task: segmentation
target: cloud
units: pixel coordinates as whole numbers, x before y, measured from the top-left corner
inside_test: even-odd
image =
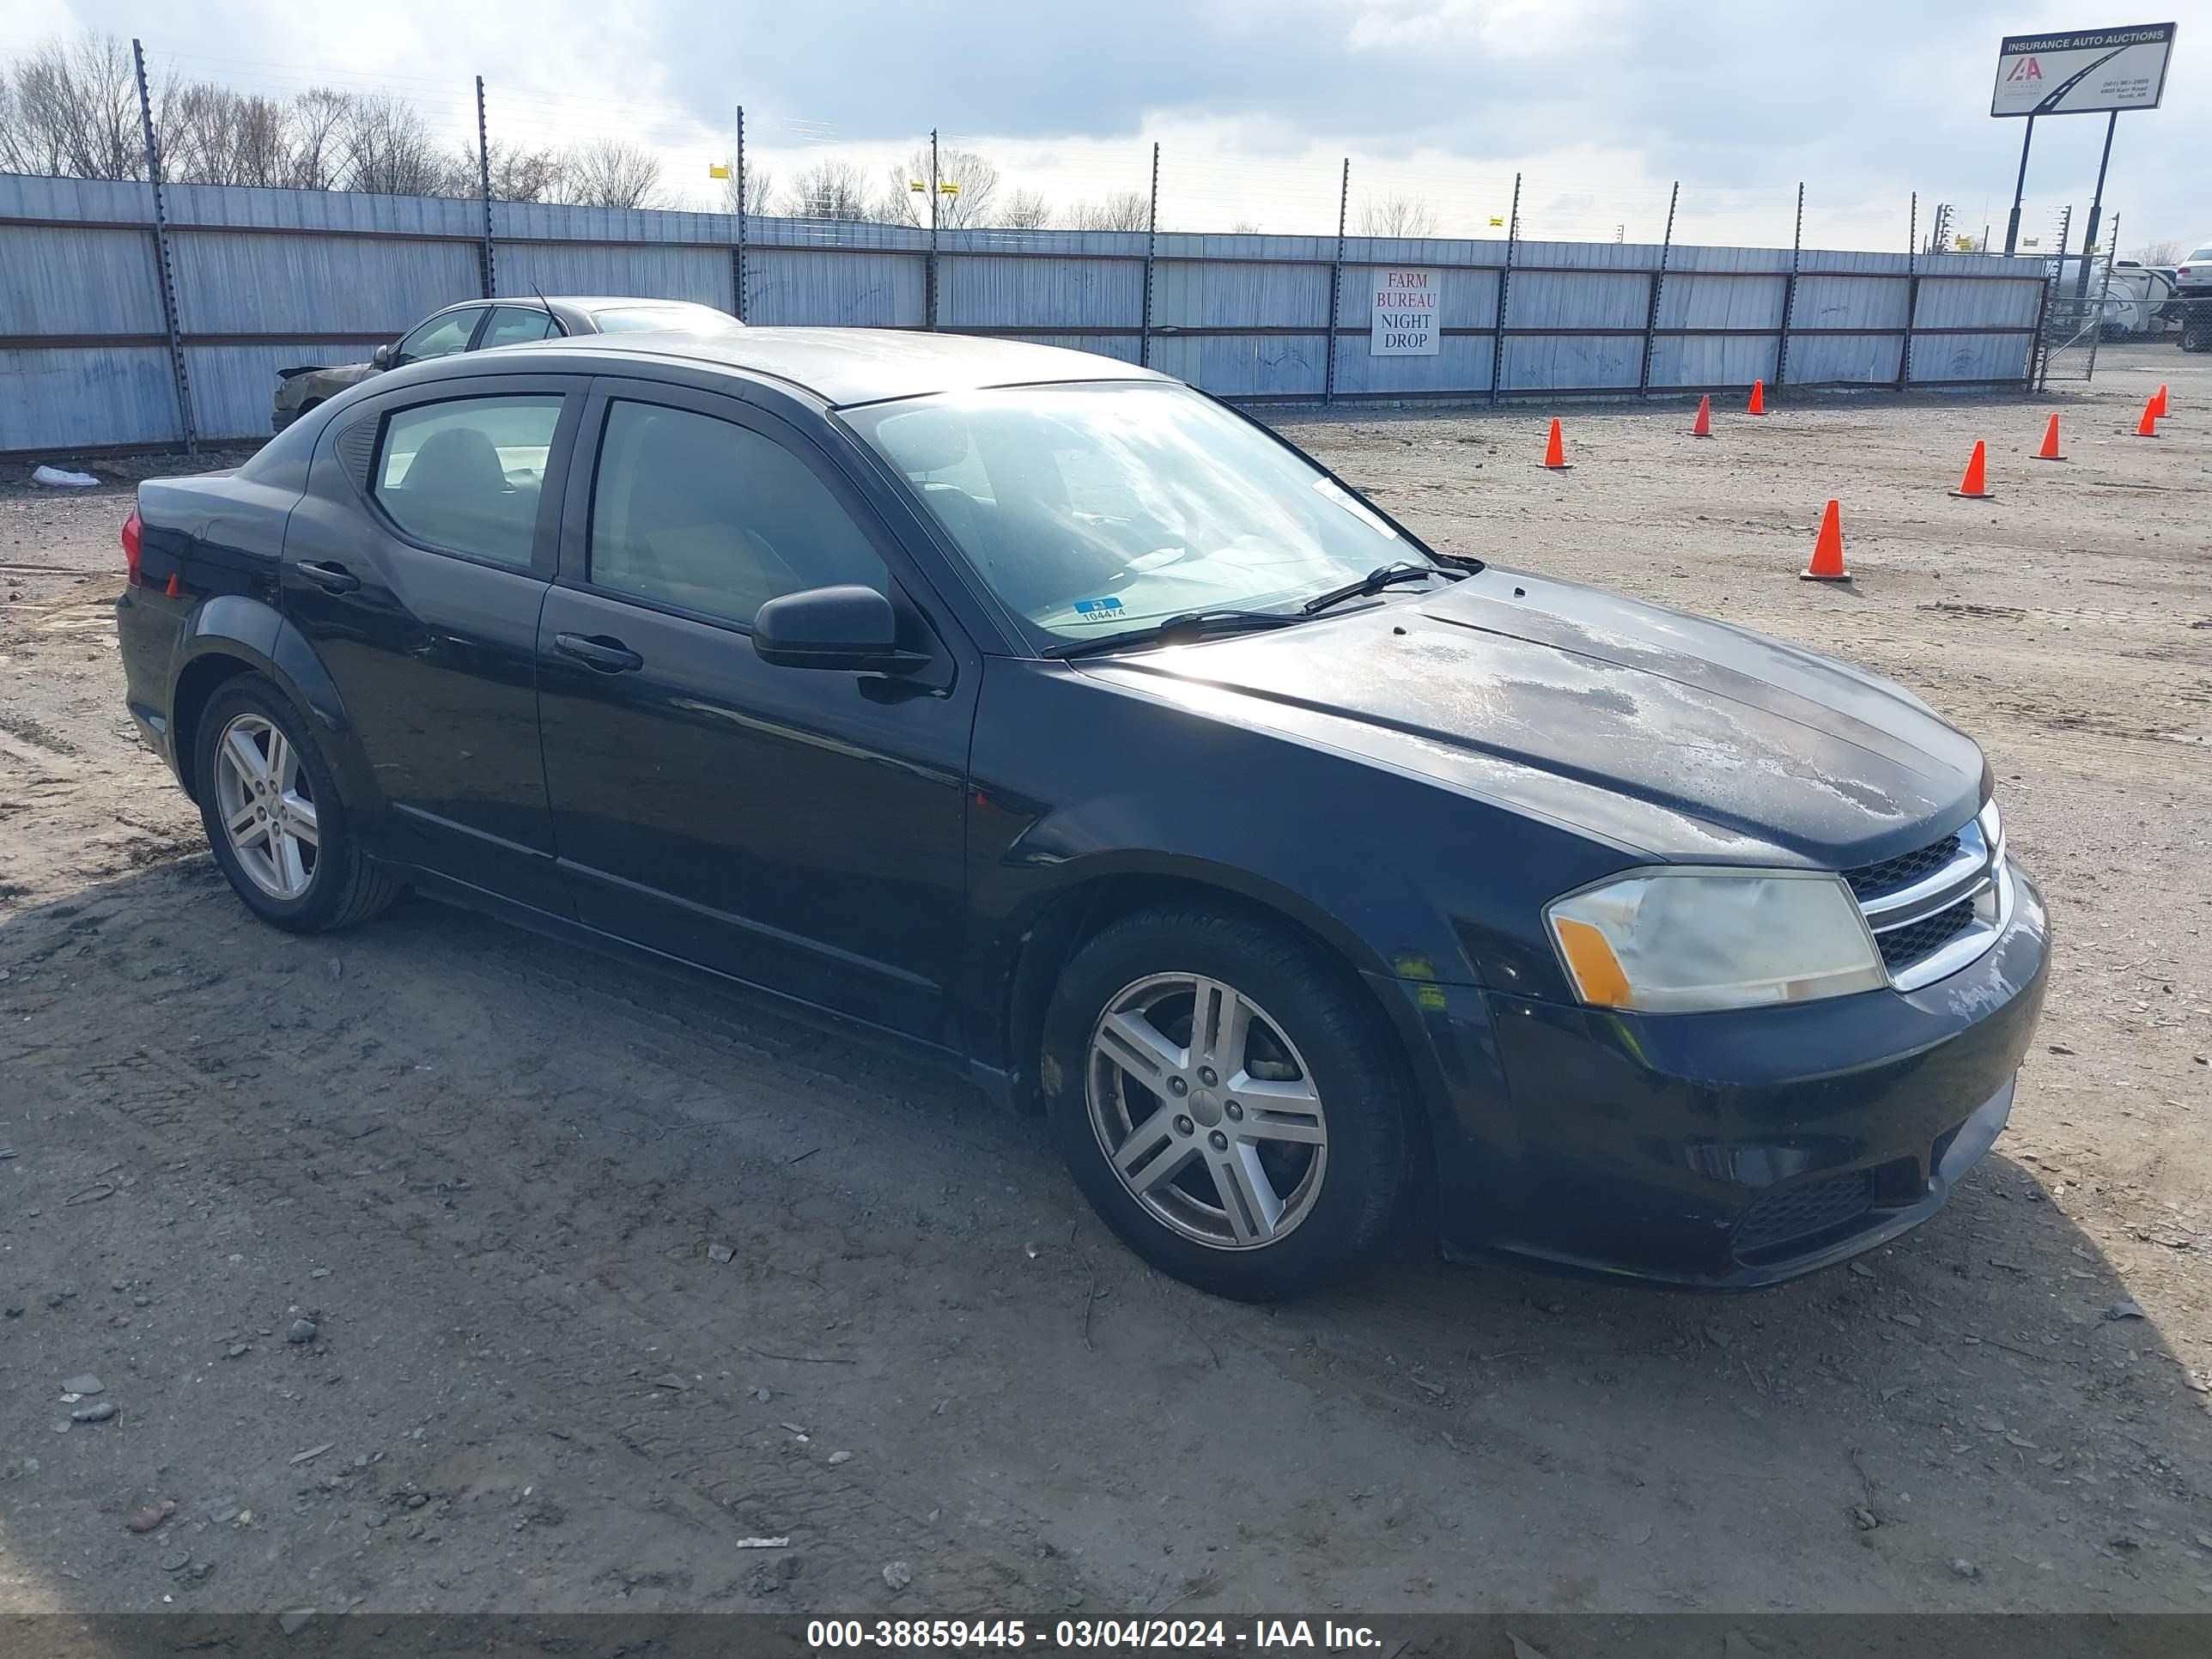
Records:
[[[1903,246],[1907,196],[1950,200],[1973,222],[2008,205],[2020,127],[1986,114],[1999,35],[2081,22],[2065,0],[1862,0],[1849,7],[1780,6],[1753,0],[1119,0],[1110,4],[1002,0],[851,0],[836,8],[770,0],[641,0],[617,12],[578,0],[389,0],[375,7],[301,7],[293,0],[178,0],[149,15],[144,0],[73,0],[70,12],[28,0],[0,0],[0,35],[21,40],[77,20],[127,34],[136,27],[190,70],[282,80],[268,64],[374,78],[442,103],[457,131],[472,124],[471,76],[491,82],[495,115],[521,136],[643,134],[699,191],[742,102],[761,149],[781,167],[834,149],[879,172],[933,128],[1003,149],[1011,179],[1027,172],[1060,192],[1139,187],[1155,139],[1167,147],[1164,172],[1213,212],[1245,178],[1273,217],[1320,187],[1325,207],[1338,158],[1353,156],[1355,181],[1395,168],[1433,178],[1449,221],[1487,220],[1497,181],[1520,171],[1537,203],[1587,198],[1583,234],[1657,215],[1674,179],[1710,228],[1786,241],[1796,186],[1842,231]],[[2123,119],[2107,201],[2142,233],[2188,237],[2205,229],[2191,113],[2212,104],[2212,0],[2168,0],[2183,27],[2165,110]],[[2038,124],[2030,219],[2069,200],[2085,217],[2103,124],[2087,117]]]

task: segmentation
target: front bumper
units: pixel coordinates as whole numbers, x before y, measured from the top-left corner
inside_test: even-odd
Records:
[[[2002,1131],[2044,994],[2049,946],[2042,896],[2014,865],[2015,905],[1991,947],[1966,968],[1914,992],[1887,990],[1794,1006],[1693,1015],[1639,1016],[1490,992],[1413,988],[1453,1100],[1438,1137],[1440,1231],[1450,1252],[1500,1249],[1599,1274],[1690,1287],[1734,1290],[1771,1284],[1848,1259],[1928,1219]]]

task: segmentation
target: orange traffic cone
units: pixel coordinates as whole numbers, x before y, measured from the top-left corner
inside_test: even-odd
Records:
[[[1954,497],[1966,499],[1993,499],[1992,495],[1986,486],[1986,444],[1978,439],[1959,488],[1949,492]]]
[[[1763,416],[1766,414],[1764,393],[1764,383],[1761,380],[1755,380],[1749,397],[1747,413],[1753,416]]]
[[[2134,435],[2154,438],[2158,436],[2157,425],[2159,412],[2157,399],[2155,394],[2147,401]]]
[[[2168,397],[2168,387],[2165,383],[2161,383],[2154,395],[2157,416],[2160,418],[2166,418],[2169,415]]]
[[[1709,439],[1712,437],[1710,394],[1702,395],[1694,423],[1688,434],[1693,437]]]
[[[2048,461],[2060,461],[2066,459],[2060,453],[2060,416],[2056,411],[2051,415],[2041,446],[2033,459]]]
[[[1832,499],[1827,503],[1817,538],[1812,562],[1801,574],[1801,580],[1820,581],[1847,581],[1851,580],[1844,562],[1839,502]]]
[[[1559,420],[1556,416],[1552,420],[1543,466],[1549,470],[1568,470],[1569,465],[1565,458],[1562,427]]]

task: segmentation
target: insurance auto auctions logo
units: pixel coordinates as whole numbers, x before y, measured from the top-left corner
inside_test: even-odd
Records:
[[[2043,77],[2039,61],[2035,57],[2027,57],[2014,63],[2006,78],[2008,82],[2040,81]]]

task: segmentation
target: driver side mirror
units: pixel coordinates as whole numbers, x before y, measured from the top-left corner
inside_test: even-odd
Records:
[[[753,621],[752,641],[757,654],[767,664],[788,667],[901,673],[911,672],[928,661],[927,654],[899,648],[897,616],[890,599],[872,587],[843,584],[787,594],[762,605]]]
[[[371,363],[378,370],[386,370],[393,366],[396,349],[392,343],[380,344],[372,354]]]

